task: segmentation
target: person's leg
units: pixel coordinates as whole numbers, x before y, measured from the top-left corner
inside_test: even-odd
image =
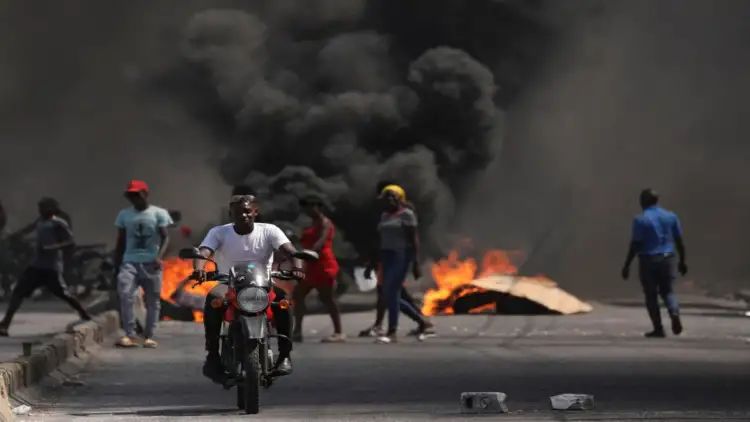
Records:
[[[647,336],[663,336],[663,329],[658,300],[658,290],[653,267],[653,262],[648,258],[644,257],[639,260],[639,274],[645,298],[646,307],[654,329],[653,332],[647,334]]]
[[[283,309],[277,305],[272,305],[275,326],[278,334],[285,336],[289,340],[279,339],[278,343],[279,347],[279,353],[280,357],[289,356],[291,352],[292,348],[291,336],[293,319],[292,321],[290,309]],[[284,290],[275,286],[274,289],[276,295],[275,302],[278,302],[286,298],[286,294]]]
[[[158,324],[160,308],[160,297],[162,281],[162,272],[161,265],[157,262],[140,264],[139,269],[139,283],[143,289],[144,293],[144,298],[146,310],[146,325],[144,328],[144,337],[148,340],[154,337],[156,326]],[[156,344],[150,344],[151,348]],[[149,346],[148,342],[143,344]]]
[[[53,270],[40,271],[40,277],[44,278],[44,283],[52,294],[63,300],[78,312],[81,319],[88,320],[92,318],[80,303],[70,292],[61,273]]]
[[[213,299],[222,298],[226,295],[228,288],[226,285],[219,284],[209,291],[204,306],[204,325],[205,347],[207,354],[203,369],[203,375],[218,383],[223,383],[225,376],[225,372],[222,366],[219,353],[221,324],[223,317],[224,307],[214,308],[211,304]]]
[[[383,287],[381,282],[377,287],[376,317],[375,324],[374,322],[374,327],[382,327],[384,320],[387,306],[386,305],[386,301],[383,292]]]
[[[204,325],[205,349],[209,354],[219,355],[219,339],[225,307],[214,308],[211,304],[214,299],[223,299],[228,291],[228,286],[220,284],[212,288],[207,295],[204,306],[204,316],[203,321]]]
[[[291,354],[293,346],[291,339],[292,326],[293,320],[289,309],[283,309],[277,305],[272,305],[272,309],[275,327],[278,334],[287,338],[278,337],[278,349],[279,355],[273,371],[275,376],[282,376],[292,374],[293,368],[291,358]],[[275,301],[278,302],[286,298],[286,294],[282,288],[273,287],[276,294]]]
[[[293,293],[294,313],[295,321],[293,333],[293,339],[296,341],[302,341],[302,323],[306,310],[305,299],[313,287],[307,282],[300,282],[294,289]]]
[[[658,287],[659,293],[668,311],[672,324],[672,330],[674,334],[679,335],[683,330],[679,312],[679,305],[675,294],[673,290],[673,284],[676,277],[676,265],[674,257],[665,260],[660,267]]]
[[[317,288],[321,302],[324,304],[332,320],[334,328],[334,334],[338,335],[342,335],[342,328],[340,312],[337,304],[334,298],[334,294],[333,285],[326,285]]]
[[[392,336],[396,334],[398,326],[398,320],[401,302],[400,297],[402,285],[408,268],[408,262],[407,255],[401,251],[384,251],[382,260],[383,264],[383,290],[388,312],[388,335]]]
[[[126,337],[133,338],[136,336],[136,319],[134,309],[134,301],[138,286],[136,281],[137,273],[136,267],[131,263],[123,263],[120,268],[117,278],[117,285],[118,295],[120,302],[120,315],[122,327]]]
[[[3,319],[0,323],[0,335],[7,336],[7,330],[11,323],[15,313],[18,311],[24,299],[31,294],[39,283],[36,270],[32,268],[27,268],[19,279],[12,291],[8,308]]]

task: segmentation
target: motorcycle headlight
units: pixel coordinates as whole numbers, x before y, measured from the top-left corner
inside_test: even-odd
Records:
[[[239,292],[237,296],[237,304],[240,309],[241,310],[248,313],[257,313],[265,310],[269,303],[268,292],[262,288],[254,287],[247,287]]]

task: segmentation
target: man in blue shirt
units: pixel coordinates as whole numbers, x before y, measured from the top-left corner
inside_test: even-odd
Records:
[[[156,348],[157,344],[153,337],[155,328],[159,318],[162,277],[161,261],[168,246],[168,236],[167,227],[173,222],[167,210],[148,204],[148,184],[139,180],[132,180],[127,187],[124,195],[133,206],[122,210],[118,215],[115,224],[118,229],[115,254],[115,264],[118,269],[117,282],[118,294],[120,299],[122,324],[125,334],[116,344],[121,347],[136,347],[134,342],[136,322],[134,311],[134,300],[138,292],[139,287],[143,289],[147,314],[143,347]]]
[[[676,214],[658,206],[659,195],[652,188],[641,191],[640,200],[643,212],[633,220],[632,238],[622,273],[623,280],[628,278],[630,265],[635,256],[639,256],[639,274],[646,300],[646,305],[654,330],[644,335],[648,337],[666,337],[662,324],[658,299],[660,295],[668,310],[672,323],[672,330],[675,335],[679,335],[683,329],[679,314],[679,306],[673,290],[673,282],[676,277],[675,264],[675,249],[679,256],[679,261],[676,267],[683,276],[687,273],[686,256],[680,222]]]

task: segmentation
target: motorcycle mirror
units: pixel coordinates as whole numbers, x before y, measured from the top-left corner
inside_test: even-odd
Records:
[[[293,253],[293,257],[299,259],[306,261],[315,261],[319,259],[319,254],[316,252],[311,250],[305,249]]]
[[[201,255],[199,249],[195,247],[191,247],[193,248],[185,248],[180,250],[178,254],[179,258],[184,259],[206,259],[205,257]]]

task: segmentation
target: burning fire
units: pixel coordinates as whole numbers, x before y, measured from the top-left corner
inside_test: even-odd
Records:
[[[171,303],[175,303],[171,297],[184,281],[193,271],[192,261],[174,257],[163,260],[163,277],[160,297],[163,300]],[[188,282],[183,288],[187,293],[205,297],[208,293],[216,284],[215,282],[205,282],[198,286],[193,287],[194,282]],[[203,322],[203,312],[199,310],[193,310],[193,315],[196,322]],[[214,270],[209,266],[214,265],[209,263],[206,270]]]
[[[518,267],[512,262],[523,256],[520,252],[495,249],[485,252],[481,262],[481,269],[479,269],[476,260],[472,258],[460,259],[458,250],[451,251],[447,257],[436,262],[432,265],[431,272],[437,286],[437,289],[430,289],[425,293],[422,311],[425,315],[448,314],[454,313],[451,303],[458,297],[474,293],[483,292],[482,288],[466,285],[474,279],[495,274],[512,275],[518,273]],[[469,313],[481,313],[494,308],[494,304],[488,304],[472,309]]]

